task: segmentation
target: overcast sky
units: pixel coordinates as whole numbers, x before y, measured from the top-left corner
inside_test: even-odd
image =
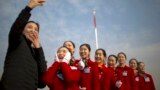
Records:
[[[94,59],[94,51],[96,50],[95,43],[95,38],[94,29],[92,9],[96,9],[96,14],[98,34],[99,47],[105,49],[108,55],[111,54],[116,54],[122,51],[127,54],[128,60],[131,58],[136,58],[140,61],[144,61],[146,65],[146,72],[150,73],[153,77],[157,90],[160,90],[160,85],[159,87],[160,79],[160,72],[159,74],[160,66],[160,59],[159,61],[160,52],[160,0],[48,0],[43,7],[36,7],[32,12],[31,20],[39,22],[40,26],[40,35],[41,43],[44,49],[45,55],[48,62],[48,67],[53,63],[54,55],[58,48],[62,45],[64,41],[68,40],[72,40],[76,44],[76,48],[75,57],[79,59],[79,46],[84,43],[90,44],[92,49],[91,58]],[[12,24],[20,12],[25,6],[29,0],[1,0],[0,3],[0,77],[1,77],[3,70],[4,61],[7,49],[8,43],[8,33]],[[47,88],[42,90],[48,90]]]

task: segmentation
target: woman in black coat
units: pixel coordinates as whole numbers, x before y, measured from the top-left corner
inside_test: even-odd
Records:
[[[31,15],[30,12],[33,8],[37,6],[40,6],[46,1],[42,0],[29,0],[29,2],[28,4],[21,12],[14,23],[13,24],[9,33],[9,44],[8,49],[5,60],[4,66],[4,70],[1,81],[1,86],[0,90],[36,90],[37,88],[41,88],[45,87],[45,86],[41,80],[41,77],[46,69],[47,68],[45,59],[42,47],[40,45],[38,33],[39,31],[39,24],[33,21],[28,21]]]

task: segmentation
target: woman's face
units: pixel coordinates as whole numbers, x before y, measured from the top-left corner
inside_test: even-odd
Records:
[[[80,49],[79,53],[82,59],[88,59],[89,58],[90,52],[88,48],[84,45],[80,47]]]
[[[131,60],[129,64],[130,67],[135,70],[137,69],[137,64],[136,60]]]
[[[24,29],[23,33],[28,40],[30,36],[31,38],[35,32],[38,33],[38,26],[34,23],[27,23]]]
[[[118,56],[118,60],[119,64],[125,64],[126,62],[126,58],[124,54],[119,54]]]
[[[68,41],[64,43],[64,46],[68,48],[68,50],[69,48],[72,53],[73,54],[75,50],[75,49],[72,43]]]
[[[108,59],[108,63],[107,61],[108,67],[112,67],[112,68],[116,67],[116,58],[112,56],[111,55]]]
[[[57,55],[59,59],[63,59],[67,52],[69,52],[67,48],[63,47],[61,48],[57,51]]]
[[[140,63],[138,66],[138,67],[140,71],[144,71],[145,67],[144,63]]]
[[[96,50],[95,57],[95,62],[97,62],[99,64],[104,64],[104,62],[106,58],[104,55],[102,50],[98,50],[97,52]]]

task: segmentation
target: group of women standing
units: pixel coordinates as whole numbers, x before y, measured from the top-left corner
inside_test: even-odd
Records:
[[[85,43],[85,44],[80,45],[79,50],[80,59],[75,59],[74,55],[75,49],[75,45],[72,41],[68,41],[64,42],[63,46],[59,47],[55,56],[55,62],[47,70],[47,67],[42,47],[40,44],[39,35],[39,28],[40,30],[39,24],[33,21],[29,21],[31,14],[32,9],[38,6],[42,6],[45,0],[29,0],[27,5],[21,12],[12,26],[9,35],[9,43],[7,52],[4,65],[4,71],[2,77],[0,81],[0,90],[35,90],[38,88],[43,88],[47,85],[52,90],[156,90],[153,81],[152,76],[144,71],[145,66],[143,62],[139,62],[135,59],[130,59],[128,67],[126,64],[127,57],[125,53],[121,52],[116,56],[114,55],[109,55],[107,59],[107,55],[105,50],[100,48],[95,51],[95,57],[92,61],[90,57],[91,50],[90,45]],[[117,64],[118,61],[118,66]]]
[[[91,60],[90,56],[91,50],[90,45],[85,43],[80,45],[79,50],[80,59],[75,59],[74,56],[75,48],[75,44],[71,41],[65,41],[62,47],[58,48],[57,53],[55,56],[55,62],[48,69],[44,74],[42,80],[49,86],[50,90],[155,90],[155,88],[153,80],[151,76],[144,71],[144,63],[142,62],[138,62],[136,59],[132,58],[129,62],[129,66],[126,65],[127,57],[125,53],[121,52],[116,56],[117,55],[109,55],[108,58],[106,53],[104,49],[100,48],[95,51],[94,60]]]

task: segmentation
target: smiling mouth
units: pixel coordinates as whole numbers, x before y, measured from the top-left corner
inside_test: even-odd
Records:
[[[102,58],[96,57],[95,58],[96,60],[100,60]]]
[[[81,56],[85,56],[85,54],[83,53],[81,53]]]

